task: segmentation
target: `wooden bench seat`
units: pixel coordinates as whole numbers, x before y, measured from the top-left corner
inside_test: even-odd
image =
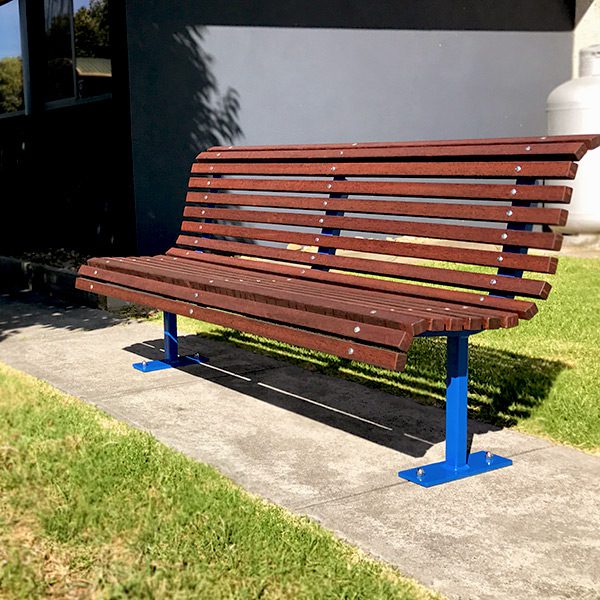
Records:
[[[571,190],[564,182],[575,178],[578,160],[600,144],[600,136],[574,136],[414,142],[234,147],[215,147],[199,154],[192,167],[180,235],[175,246],[160,256],[92,258],[79,272],[76,287],[157,308],[168,314],[179,314],[390,369],[403,370],[412,340],[420,335],[441,335],[465,345],[469,335],[483,330],[514,327],[537,313],[536,300],[547,298],[551,286],[543,275],[555,273],[558,259],[550,253],[561,248],[562,234],[550,228],[565,225]],[[449,364],[461,350],[458,346],[449,353]],[[466,382],[466,357],[459,361]]]

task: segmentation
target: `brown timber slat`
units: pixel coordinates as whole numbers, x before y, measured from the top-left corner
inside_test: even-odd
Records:
[[[370,342],[407,351],[413,338],[408,332],[381,326],[360,322],[360,332],[355,331],[356,321],[269,304],[254,302],[245,299],[243,303],[237,298],[204,290],[199,292],[189,287],[167,283],[145,277],[142,271],[139,277],[89,266],[82,266],[80,275],[119,285],[199,304],[234,312],[242,312],[252,316],[334,334],[360,341]],[[240,304],[244,309],[240,311]]]
[[[178,237],[177,244],[197,249],[202,248],[235,254],[259,257],[286,262],[320,266],[361,273],[382,275],[431,283],[438,283],[457,287],[514,293],[523,296],[546,298],[551,288],[547,282],[499,275],[492,275],[432,267],[359,258],[354,258],[316,253],[312,254],[304,252],[208,238],[197,238],[183,235]]]
[[[292,265],[217,254],[190,251],[179,248],[172,248],[167,251],[167,255],[183,258],[197,262],[206,262],[212,264],[234,266],[260,273],[275,273],[285,276],[335,283],[360,289],[371,289],[418,298],[429,299],[435,299],[473,307],[488,307],[518,314],[521,319],[529,319],[537,313],[537,308],[534,302],[447,289],[358,276],[350,274],[310,269]]]
[[[498,251],[479,250],[446,246],[398,242],[375,239],[365,239],[317,234],[300,233],[254,227],[248,227],[183,221],[182,232],[194,233],[198,235],[206,234],[284,243],[291,243],[308,246],[318,245],[324,247],[362,252],[442,261],[494,267],[498,266],[535,272],[554,273],[556,269],[557,259],[552,257],[522,254]],[[191,243],[201,248],[204,240],[200,239]]]
[[[475,158],[492,157],[523,157],[529,160],[532,156],[539,157],[549,156],[578,161],[588,149],[582,141],[575,142],[549,143],[540,142],[523,144],[490,144],[423,146],[394,146],[374,148],[362,147],[352,147],[344,149],[336,149],[320,147],[300,150],[288,149],[254,150],[243,150],[235,149],[225,152],[206,151],[198,155],[198,160],[222,160],[235,161],[250,160],[254,161],[263,160],[345,160],[357,158],[373,158],[377,159],[388,158],[404,159],[425,158],[431,159],[453,157]]]
[[[380,214],[400,216],[408,216],[501,222],[509,222],[554,225],[565,225],[568,213],[566,209],[527,207],[507,207],[490,205],[454,204],[435,202],[424,202],[389,200],[368,200],[327,198],[327,211],[343,211],[347,213]],[[291,208],[299,210],[324,210],[323,199],[310,197],[215,193],[188,192],[186,200],[189,204],[199,203],[256,207]],[[507,214],[509,208],[512,214]]]
[[[327,164],[317,163],[230,163],[226,162],[206,163],[193,163],[191,173],[210,175],[228,175],[311,176],[392,177],[526,177],[571,179],[575,177],[577,166],[573,161],[523,161],[518,160],[499,162],[494,161],[480,162],[360,162]]]
[[[240,146],[216,146],[209,148],[209,152],[221,152],[246,150],[271,150],[337,148],[369,148],[450,146],[477,145],[489,145],[494,146],[508,144],[556,143],[573,142],[580,142],[585,144],[589,150],[600,146],[600,135],[596,134],[583,135],[577,134],[575,135],[517,137],[447,140],[421,140],[401,142],[372,142],[350,143],[308,144],[268,145]]]
[[[237,277],[228,282],[227,278],[210,280],[198,278],[199,273],[193,274],[186,274],[193,286],[203,286],[209,291],[239,295],[239,298],[244,298],[244,302],[238,301],[238,308],[248,299],[266,304],[280,302],[280,306],[302,310],[308,310],[315,313],[379,324],[383,324],[407,331],[413,335],[417,335],[427,330],[428,326],[424,319],[407,315],[386,313],[382,314],[370,313],[371,307],[366,308],[351,302],[346,299],[322,298],[310,296],[305,293],[283,289],[276,290],[257,285],[249,281],[243,282]],[[100,268],[119,270],[128,273],[135,273],[135,266],[127,263],[132,259],[125,258],[120,260],[111,258],[110,263],[91,262],[91,265]],[[151,271],[151,266],[146,263],[143,258],[139,258],[132,262],[140,263],[147,274]],[[435,325],[445,330],[445,323],[441,321]],[[171,277],[169,281],[181,284],[181,280],[176,280]],[[161,273],[154,269],[154,276],[160,277]],[[462,328],[458,322],[455,327]],[[446,317],[450,326],[450,319]],[[176,271],[177,267],[171,267]]]
[[[203,219],[299,226],[340,229],[347,231],[381,233],[439,239],[486,243],[498,245],[507,244],[531,248],[554,250],[560,249],[562,242],[562,235],[557,233],[545,233],[500,229],[502,228],[479,227],[438,223],[425,223],[357,217],[322,215],[312,215],[304,213],[288,213],[248,210],[197,208],[188,206],[184,210],[184,216]]]
[[[402,370],[406,362],[406,355],[400,352],[374,347],[351,341],[265,322],[243,316],[209,308],[200,307],[190,303],[165,298],[157,295],[130,289],[112,284],[108,284],[81,277],[76,280],[76,287],[81,290],[101,294],[177,314],[194,317],[215,324],[245,332],[278,340],[287,343],[339,356],[394,370]]]
[[[481,307],[460,305],[455,302],[441,301],[388,293],[377,290],[361,289],[297,277],[285,277],[272,271],[261,275],[254,271],[230,265],[212,264],[189,260],[181,260],[174,256],[142,257],[143,264],[136,263],[133,267],[127,258],[127,272],[133,271],[163,280],[171,280],[172,273],[176,272],[183,282],[199,281],[196,276],[229,278],[235,281],[261,283],[261,289],[281,289],[298,291],[312,296],[319,295],[326,303],[328,298],[337,298],[341,300],[350,300],[355,304],[362,304],[371,309],[381,306],[389,307],[392,311],[397,310],[410,312],[412,317],[417,316],[429,320],[436,315],[445,320],[449,317],[455,319],[454,323],[447,322],[445,328],[490,329],[500,327],[511,327],[517,324],[518,316],[515,312],[500,311]],[[122,263],[117,263],[115,269],[120,270]]]
[[[344,181],[277,179],[239,179],[190,177],[189,188],[232,190],[263,191],[277,192],[338,194],[430,198],[498,200],[511,201],[518,200],[538,202],[569,203],[573,190],[566,186],[535,186],[496,184],[425,183],[416,182]]]
[[[379,315],[385,317],[386,325],[398,328],[397,314],[391,320],[387,309],[393,313],[397,311],[402,325],[412,328],[416,319],[424,319],[428,330],[470,330],[493,329],[503,326],[510,327],[517,324],[517,315],[458,306],[454,304],[410,298],[373,291],[361,290],[299,279],[285,278],[271,273],[262,276],[247,270],[180,260],[174,257],[143,257],[132,265],[128,258],[111,266],[117,271],[148,276],[159,280],[208,289],[218,289],[220,293],[234,294],[263,302],[276,300],[291,301],[298,308],[306,310],[306,304],[319,303],[319,312],[332,310],[331,300],[340,301],[346,305],[350,301],[353,308],[364,307],[363,315]],[[310,302],[299,303],[298,298],[310,298]],[[291,297],[290,292],[301,295]],[[350,312],[345,314],[352,319]]]

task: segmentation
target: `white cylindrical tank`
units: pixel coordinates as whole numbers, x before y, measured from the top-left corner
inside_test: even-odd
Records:
[[[600,134],[600,44],[581,49],[579,77],[562,84],[553,90],[547,98],[548,135],[591,134]],[[554,183],[572,186],[574,191],[569,209],[569,219],[566,227],[560,229],[567,233],[600,233],[600,147],[588,152],[580,162],[575,182],[569,181],[558,181]]]

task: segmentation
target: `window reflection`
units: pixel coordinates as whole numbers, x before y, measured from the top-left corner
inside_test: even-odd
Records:
[[[6,3],[0,2],[0,114],[22,111],[24,107],[23,92],[23,78],[19,11],[18,0],[13,0]]]
[[[110,46],[109,9],[107,0],[74,0],[74,27],[76,67],[77,93],[78,97],[88,97],[112,92],[112,69],[110,57]]]

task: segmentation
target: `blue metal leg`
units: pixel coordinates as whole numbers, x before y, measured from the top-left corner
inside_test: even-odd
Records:
[[[456,335],[447,337],[446,423],[446,456],[445,461],[398,472],[399,477],[425,487],[429,487],[511,465],[512,460],[483,451],[468,455],[467,445],[467,402],[468,380],[468,335]]]
[[[144,361],[132,364],[134,368],[143,372],[150,372],[172,368],[197,364],[207,362],[207,359],[198,355],[183,356],[179,356],[178,351],[177,316],[176,314],[165,312],[163,316],[164,326],[164,359],[160,360]]]

